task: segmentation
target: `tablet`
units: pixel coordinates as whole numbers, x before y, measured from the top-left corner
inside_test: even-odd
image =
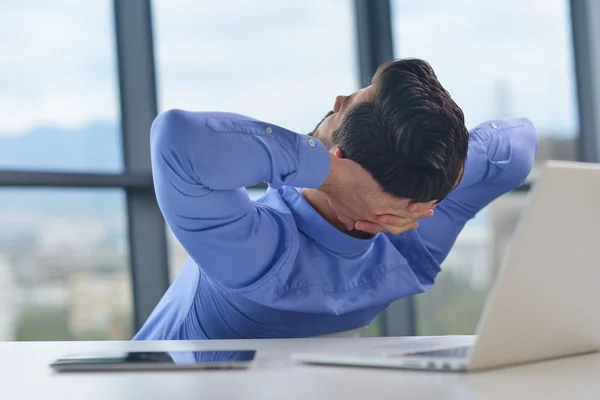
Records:
[[[204,369],[245,369],[250,367],[255,360],[256,350],[224,350],[212,351],[180,351],[160,352],[156,351],[142,352],[127,352],[67,355],[53,362],[50,367],[59,372],[92,371],[137,370],[161,370]]]

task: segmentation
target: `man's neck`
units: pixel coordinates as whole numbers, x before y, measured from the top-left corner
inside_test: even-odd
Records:
[[[326,220],[333,226],[342,232],[354,237],[363,238],[369,237],[369,235],[363,232],[354,230],[348,231],[345,227],[339,220],[337,216],[329,204],[326,194],[318,189],[303,189],[301,192],[302,195],[313,208]]]

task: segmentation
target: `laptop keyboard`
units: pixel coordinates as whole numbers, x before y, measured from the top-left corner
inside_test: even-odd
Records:
[[[404,356],[430,357],[456,358],[463,358],[467,356],[471,346],[463,346],[459,347],[437,350],[416,352],[404,354]]]

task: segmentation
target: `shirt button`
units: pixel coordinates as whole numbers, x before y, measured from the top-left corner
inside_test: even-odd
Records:
[[[272,128],[271,127],[267,127],[266,129],[266,133],[269,134],[273,133],[272,132]]]
[[[498,127],[497,124],[493,123],[492,122],[491,126],[494,130],[495,129]]]
[[[314,148],[316,145],[315,141],[312,139],[311,138],[308,142],[308,145],[312,148]]]

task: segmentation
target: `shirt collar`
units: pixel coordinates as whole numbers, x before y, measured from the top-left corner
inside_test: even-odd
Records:
[[[282,197],[288,206],[294,216],[298,229],[313,239],[319,244],[338,254],[347,255],[356,255],[364,252],[371,247],[374,241],[377,236],[367,239],[361,239],[347,235],[339,230],[322,217],[306,200],[299,190],[293,187],[285,186],[279,190]]]

